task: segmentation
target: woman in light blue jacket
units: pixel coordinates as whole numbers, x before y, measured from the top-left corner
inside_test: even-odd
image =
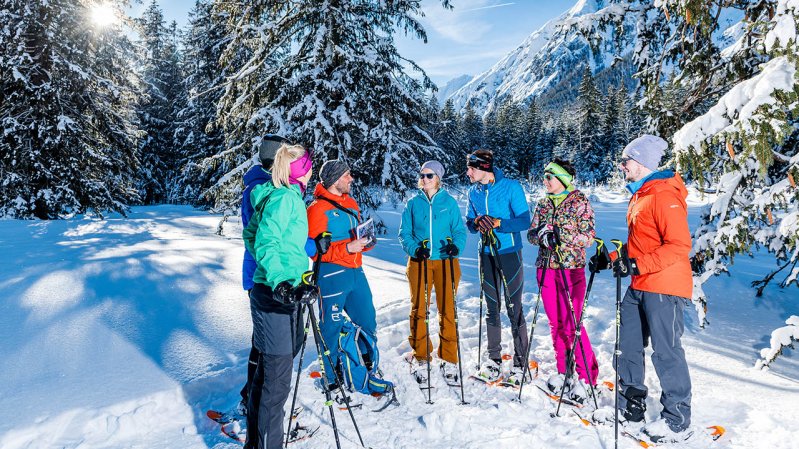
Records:
[[[456,291],[452,290],[452,279],[457,287],[460,278],[459,253],[463,250],[466,239],[466,229],[456,200],[440,186],[445,170],[439,161],[429,161],[422,165],[418,187],[422,190],[408,202],[403,212],[399,233],[400,242],[409,259],[406,273],[409,281],[411,301],[409,342],[413,350],[413,372],[418,383],[427,382],[427,364],[432,347],[425,324],[426,314],[433,287],[435,287],[440,329],[438,355],[442,362],[440,366],[442,374],[448,383],[455,384],[459,381],[457,365],[458,359],[454,303]],[[423,292],[425,259],[427,268],[427,294]]]

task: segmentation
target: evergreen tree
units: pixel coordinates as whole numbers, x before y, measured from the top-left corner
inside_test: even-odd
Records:
[[[799,149],[797,131],[799,123],[799,82],[795,74],[799,71],[799,11],[792,0],[686,2],[675,0],[660,2],[638,0],[608,6],[578,26],[589,34],[610,26],[621,26],[629,21],[637,24],[638,35],[634,37],[634,62],[644,95],[642,103],[651,128],[672,139],[679,166],[701,182],[717,186],[718,200],[703,214],[701,224],[694,234],[695,303],[703,324],[708,301],[700,286],[710,277],[726,270],[736,254],[746,253],[759,246],[774,254],[778,267],[758,283],[758,295],[781,270],[790,269],[781,285],[799,284],[799,192],[795,186],[799,172]],[[741,32],[736,44],[724,52],[714,43],[713,34],[718,28],[721,12],[726,16],[737,9],[743,18],[738,28]],[[661,83],[664,67],[677,73],[664,87]],[[771,347],[769,354],[778,354],[782,348]]]
[[[483,121],[476,112],[471,103],[468,103],[465,108],[462,120],[462,126],[465,144],[465,152],[470,153],[485,146]]]
[[[436,137],[436,141],[441,149],[448,155],[460,155],[463,151],[465,147],[465,138],[459,114],[455,110],[452,99],[448,99],[442,108],[438,118],[438,132]],[[463,159],[459,157],[451,157],[450,162],[447,167],[449,173],[457,173],[461,171],[464,163]]]
[[[182,125],[175,130],[177,144],[181,152],[180,172],[176,184],[177,190],[174,195],[174,200],[200,205],[210,204],[205,194],[222,176],[233,168],[224,157],[217,158],[225,149],[224,133],[216,123],[216,106],[223,92],[224,74],[219,64],[226,33],[223,18],[213,14],[211,0],[197,0],[189,16],[189,25],[183,41],[184,92],[187,97],[185,108],[177,113]]]
[[[354,176],[361,185],[375,185],[401,193],[415,185],[417,168],[427,159],[435,158],[444,162],[448,159],[423,129],[427,103],[424,94],[434,86],[417,65],[400,57],[393,42],[397,29],[426,40],[425,31],[415,17],[421,13],[419,2],[410,0],[386,2],[351,2],[339,0],[324,2],[289,1],[279,2],[260,0],[243,5],[226,2],[216,2],[217,9],[229,14],[230,41],[221,60],[231,72],[229,85],[221,100],[221,120],[233,137],[248,137],[271,129],[314,147],[317,160],[340,158],[349,161]],[[234,64],[231,57],[242,46],[253,54],[244,64]],[[358,190],[359,199],[368,206],[376,205],[377,197]],[[417,80],[404,72],[403,64],[410,62],[410,68],[421,75]]]
[[[85,20],[90,15],[85,2],[74,0],[54,0],[47,2],[7,0],[0,9],[0,89],[3,99],[0,105],[0,181],[0,215],[22,218],[56,219],[75,213],[112,211],[125,212],[128,203],[138,198],[131,182],[138,165],[136,154],[137,121],[134,113],[137,79],[130,69],[131,44],[119,25],[95,26]],[[123,2],[112,4],[118,17],[123,17]]]
[[[143,53],[141,57],[141,75],[144,82],[144,96],[139,109],[139,115],[142,128],[146,135],[142,140],[139,149],[142,166],[139,183],[140,194],[145,205],[167,201],[169,183],[177,174],[179,159],[179,146],[175,138],[175,131],[178,124],[175,119],[185,103],[185,98],[177,44],[176,26],[174,23],[168,27],[164,22],[163,12],[155,0],[152,1],[137,22]]]
[[[542,131],[542,122],[538,105],[534,99],[529,105],[520,118],[520,124],[518,148],[517,154],[515,158],[520,177],[527,179],[531,182],[534,176],[533,168],[542,164],[541,155],[538,146]]]
[[[594,182],[605,178],[608,171],[604,163],[606,159],[606,147],[602,146],[602,140],[601,127],[603,119],[600,104],[601,95],[596,86],[590,67],[586,64],[578,90],[577,115],[577,134],[576,138],[577,146],[574,151],[575,157],[574,162],[580,178],[585,181]]]

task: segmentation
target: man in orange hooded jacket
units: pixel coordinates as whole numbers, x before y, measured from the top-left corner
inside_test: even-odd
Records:
[[[331,233],[331,242],[329,248],[316,254],[321,260],[318,284],[321,291],[319,324],[323,340],[330,351],[329,357],[334,366],[330,366],[327,356],[323,360],[329,390],[338,388],[334,371],[339,359],[337,348],[339,335],[345,320],[343,313],[353,322],[376,339],[376,314],[371,291],[362,267],[362,253],[373,248],[368,238],[357,238],[356,229],[362,220],[359,206],[349,194],[353,180],[348,164],[341,159],[326,161],[319,172],[320,182],[314,189],[314,200],[307,208],[309,238],[315,238],[325,231]]]
[[[621,312],[619,371],[620,405],[627,420],[641,422],[644,417],[647,388],[644,382],[644,348],[650,339],[653,347],[652,362],[660,380],[662,391],[660,401],[663,407],[660,419],[647,424],[642,430],[654,442],[678,442],[690,437],[690,417],[691,383],[685,355],[680,340],[684,330],[683,311],[692,296],[692,276],[689,258],[691,238],[687,220],[686,188],[679,174],[668,170],[656,171],[668,144],[662,138],[646,134],[631,142],[624,149],[620,165],[628,183],[627,188],[632,194],[627,211],[628,237],[626,249],[613,263],[614,275],[623,277],[632,274],[632,282],[622,301]]]

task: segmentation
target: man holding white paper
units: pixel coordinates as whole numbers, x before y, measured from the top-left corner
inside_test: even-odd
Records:
[[[362,268],[362,252],[371,249],[375,242],[374,235],[358,238],[358,228],[362,221],[359,207],[353,198],[349,196],[353,179],[348,164],[341,159],[326,161],[320,171],[320,181],[314,191],[314,200],[307,209],[310,238],[316,239],[325,231],[331,233],[331,242],[328,250],[317,257],[321,257],[318,285],[321,291],[319,324],[324,342],[330,350],[330,358],[334,365],[338,365],[338,338],[345,319],[344,315],[376,339],[376,319],[371,290]],[[333,369],[324,358],[327,387],[332,391],[339,387]]]

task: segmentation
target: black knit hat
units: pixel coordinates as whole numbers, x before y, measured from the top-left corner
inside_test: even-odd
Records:
[[[477,150],[467,156],[467,167],[471,167],[476,168],[483,171],[489,172],[493,172],[493,153],[488,150]]]
[[[259,151],[259,158],[263,166],[269,166],[273,163],[277,151],[281,145],[290,143],[284,138],[274,134],[266,134],[261,140],[258,151]]]

